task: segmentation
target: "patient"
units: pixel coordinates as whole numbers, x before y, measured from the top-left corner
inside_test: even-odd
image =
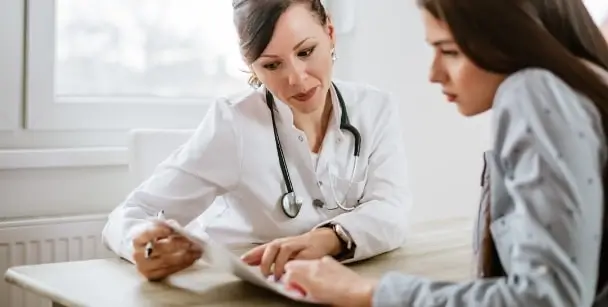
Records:
[[[398,272],[388,272],[379,280],[363,278],[330,258],[288,263],[285,280],[320,302],[338,306],[589,306],[608,306],[605,291],[608,275],[606,234],[605,188],[608,183],[606,137],[608,122],[608,46],[580,0],[418,0],[424,22],[427,41],[435,49],[430,71],[431,82],[440,84],[447,99],[454,103],[463,116],[474,116],[492,110],[493,149],[487,156],[489,175],[484,188],[486,193],[480,220],[482,230],[479,274],[475,280],[462,283],[431,280]]]

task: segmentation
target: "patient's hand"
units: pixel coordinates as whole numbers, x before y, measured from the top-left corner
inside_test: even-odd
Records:
[[[161,223],[157,223],[151,228],[134,238],[133,243],[135,250],[133,256],[138,271],[149,280],[159,280],[188,267],[201,257],[202,251],[194,244],[186,238],[173,232],[169,227]],[[153,242],[153,250],[146,259],[146,244],[151,241]]]
[[[283,283],[290,289],[296,290],[316,303],[334,306],[363,307],[372,306],[372,298],[377,286],[378,281],[374,279],[365,278],[339,263],[330,257],[325,257],[315,260],[295,260],[286,265],[286,272],[283,279]]]
[[[242,260],[250,265],[259,265],[264,276],[268,276],[274,274],[275,279],[280,279],[285,272],[284,267],[287,262],[294,259],[318,259],[328,255],[333,256],[340,252],[340,241],[332,230],[328,228],[319,228],[302,235],[278,239],[271,242],[254,248],[243,255]]]

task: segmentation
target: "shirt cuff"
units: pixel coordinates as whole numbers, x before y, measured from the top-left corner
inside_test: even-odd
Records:
[[[130,228],[122,239],[121,244],[119,255],[122,258],[134,264],[136,263],[133,257],[135,250],[133,243],[133,239],[148,229],[153,226],[153,223],[149,221],[144,221],[135,225]]]
[[[344,231],[346,236],[350,242],[351,247],[348,250],[348,243],[346,242],[336,233],[336,235],[340,241],[341,245],[341,252],[337,255],[333,257],[336,260],[341,262],[350,260],[350,259],[354,258],[356,247],[357,246],[352,236],[348,230],[341,224],[335,221],[329,221],[321,224],[313,228],[315,229],[327,227],[333,229],[333,225],[339,225]]]
[[[396,272],[389,272],[382,276],[376,287],[372,297],[372,307],[397,306],[414,306],[415,298],[413,291],[416,289],[415,285],[419,279],[418,277],[410,276]]]

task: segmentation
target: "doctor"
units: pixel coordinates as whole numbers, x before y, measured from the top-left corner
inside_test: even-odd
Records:
[[[134,263],[142,274],[150,280],[161,279],[191,265],[203,253],[184,238],[172,235],[166,226],[150,221],[159,212],[164,212],[165,217],[225,244],[261,244],[242,256],[249,265],[259,265],[263,273],[280,278],[288,261],[294,259],[317,259],[327,255],[345,263],[360,260],[395,249],[404,243],[407,215],[410,204],[404,146],[397,103],[386,93],[370,86],[332,80],[332,68],[335,57],[335,39],[334,28],[320,0],[233,1],[235,22],[243,56],[253,72],[250,82],[257,89],[240,96],[217,100],[210,108],[193,136],[159,165],[154,174],[133,191],[110,215],[102,239],[111,250]],[[147,242],[154,242],[154,250],[146,256]]]

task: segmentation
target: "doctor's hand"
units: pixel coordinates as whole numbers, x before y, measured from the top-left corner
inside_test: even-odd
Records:
[[[186,238],[173,232],[168,226],[161,223],[156,223],[151,227],[133,239],[134,251],[133,257],[138,271],[150,281],[159,280],[188,267],[201,257],[202,251],[194,244]],[[146,249],[146,245],[149,241],[153,241],[153,248],[148,258],[145,257]]]
[[[363,307],[372,306],[372,298],[376,287],[377,281],[370,279],[364,278],[338,262],[332,258],[327,256],[320,259],[314,260],[296,260],[289,262],[286,266],[286,271],[283,281],[288,288],[300,291],[302,294],[306,295],[315,302],[335,306]]]
[[[341,245],[339,239],[332,229],[326,228],[318,228],[302,235],[277,239],[269,243],[254,248],[244,254],[241,258],[244,262],[255,267],[259,265],[264,276],[269,276],[273,273],[276,280],[280,279],[284,273],[285,264],[289,261],[295,259],[318,259],[326,255],[334,256],[340,253],[341,249]]]

